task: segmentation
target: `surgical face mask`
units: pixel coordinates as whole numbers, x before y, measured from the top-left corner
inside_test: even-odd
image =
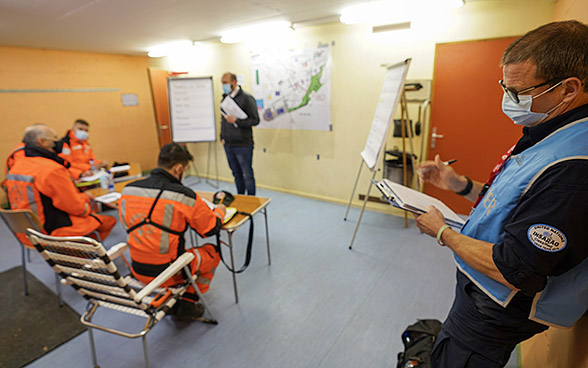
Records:
[[[222,87],[224,94],[228,95],[229,94],[232,92],[232,89],[230,84],[222,84]]]
[[[551,91],[563,82],[559,82],[545,91],[535,96],[527,95],[519,95],[519,104],[515,103],[505,92],[503,96],[502,105],[502,109],[505,115],[507,115],[515,124],[530,127],[538,124],[547,118],[549,114],[562,104],[563,102],[561,102],[545,113],[539,113],[531,111],[532,104],[533,100]]]
[[[76,130],[75,133],[76,138],[83,141],[84,140],[88,139],[89,135],[89,133],[85,131],[81,130]]]

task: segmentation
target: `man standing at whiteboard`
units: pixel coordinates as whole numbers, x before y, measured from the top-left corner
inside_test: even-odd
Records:
[[[223,99],[221,103],[221,133],[220,137],[224,147],[229,165],[234,176],[238,194],[255,195],[256,191],[254,174],[252,169],[253,141],[252,126],[258,125],[260,121],[255,100],[252,96],[242,90],[237,83],[237,79],[235,74],[228,72],[222,76]]]

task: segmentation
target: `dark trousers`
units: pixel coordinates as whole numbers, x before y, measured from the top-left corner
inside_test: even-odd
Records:
[[[256,191],[254,174],[252,167],[252,162],[253,146],[235,147],[230,147],[225,145],[224,146],[228,162],[233,174],[238,194],[242,194],[255,195]]]
[[[508,361],[511,353],[517,344],[548,328],[547,327],[528,319],[528,309],[519,307],[513,300],[506,309],[490,303],[494,303],[476,286],[463,273],[457,270],[457,278],[456,293],[453,305],[436,341],[431,356],[432,368],[497,368],[504,367]]]

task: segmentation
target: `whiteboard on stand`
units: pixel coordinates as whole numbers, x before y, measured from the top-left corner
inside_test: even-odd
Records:
[[[378,162],[388,137],[392,119],[394,115],[404,89],[404,85],[411,59],[407,59],[400,63],[389,66],[382,89],[379,100],[366,143],[361,155],[366,165],[373,171]]]
[[[206,142],[211,142],[216,141],[216,118],[214,106],[214,97],[212,77],[184,77],[180,78],[168,78],[169,105],[172,140],[179,143]]]

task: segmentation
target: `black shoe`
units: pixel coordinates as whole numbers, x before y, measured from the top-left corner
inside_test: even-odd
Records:
[[[203,305],[199,303],[196,304],[181,300],[179,304],[178,310],[176,314],[176,319],[179,321],[186,321],[199,320],[204,315],[205,309]]]

